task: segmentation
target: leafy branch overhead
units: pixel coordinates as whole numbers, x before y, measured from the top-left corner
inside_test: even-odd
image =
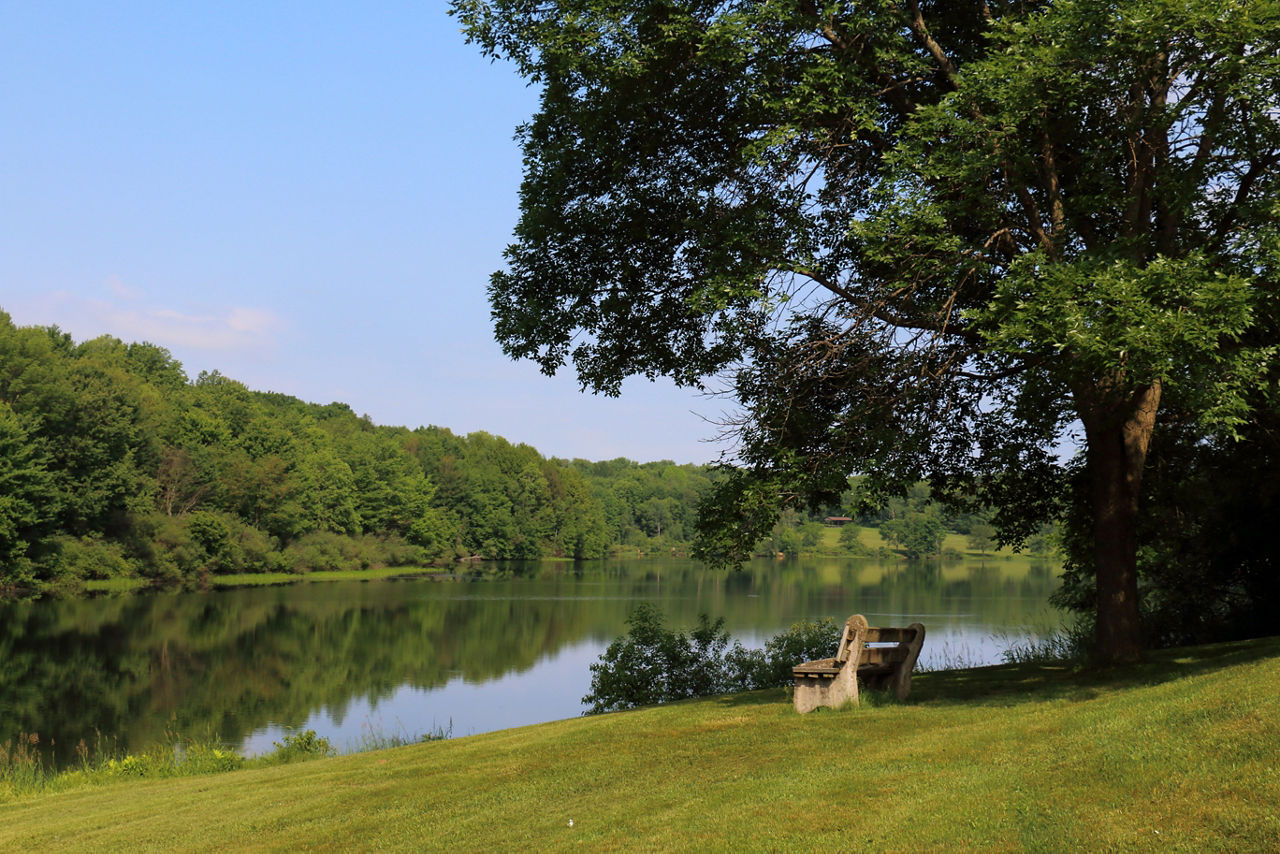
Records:
[[[998,508],[1002,537],[1017,542],[1054,508],[1067,476],[1055,448],[1078,423],[1096,527],[1100,638],[1112,658],[1133,657],[1137,594],[1133,534],[1149,438],[1161,418],[1198,422],[1205,431],[1239,429],[1271,390],[1280,212],[1280,3],[1158,0],[953,3],[889,0],[861,3],[665,0],[640,5],[599,0],[454,0],[467,37],[541,87],[541,109],[519,132],[526,156],[520,223],[490,290],[496,335],[510,356],[536,360],[548,374],[571,365],[586,388],[616,395],[626,375],[666,376],[695,387],[720,378],[741,406],[729,425],[737,468],[704,518],[707,554],[734,557],[783,505],[826,500],[856,471],[866,472],[872,499],[926,477],[943,492],[975,489]]]

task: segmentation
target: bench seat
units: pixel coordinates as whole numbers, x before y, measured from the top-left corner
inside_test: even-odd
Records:
[[[797,712],[805,713],[821,706],[838,707],[849,701],[859,702],[859,681],[869,688],[891,688],[899,699],[906,699],[910,690],[910,677],[922,646],[925,633],[922,623],[914,623],[906,627],[871,627],[863,616],[859,614],[849,618],[844,627],[837,656],[803,663],[793,667],[793,700]]]

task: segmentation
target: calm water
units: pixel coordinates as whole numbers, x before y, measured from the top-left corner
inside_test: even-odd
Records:
[[[97,733],[132,751],[168,738],[168,733],[219,738],[252,753],[268,750],[290,728],[313,728],[343,750],[354,749],[371,733],[408,737],[448,729],[454,737],[580,715],[590,682],[589,668],[612,639],[625,632],[627,615],[639,601],[656,602],[675,628],[690,628],[701,612],[724,619],[732,638],[754,647],[799,619],[865,614],[873,624],[925,623],[928,632],[920,663],[927,667],[995,663],[1011,640],[1053,627],[1058,619],[1046,602],[1059,581],[1051,567],[1019,561],[911,566],[847,560],[809,559],[754,563],[739,573],[712,572],[688,561],[654,560],[598,564],[531,564],[488,571],[452,582],[423,579],[311,584],[203,593],[160,594],[0,604],[0,742],[34,731],[64,759],[81,737],[92,746]]]

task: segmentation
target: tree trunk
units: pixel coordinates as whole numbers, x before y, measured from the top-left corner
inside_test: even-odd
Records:
[[[1142,476],[1161,396],[1161,384],[1142,387],[1117,401],[1112,382],[1106,381],[1076,392],[1078,410],[1086,431],[1086,454],[1094,515],[1097,598],[1097,653],[1104,663],[1134,662],[1140,655],[1140,641],[1136,555],[1137,543],[1136,532]]]

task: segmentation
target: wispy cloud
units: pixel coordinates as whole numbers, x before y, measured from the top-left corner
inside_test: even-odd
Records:
[[[143,340],[169,347],[179,347],[218,352],[230,352],[261,348],[274,343],[274,332],[279,326],[273,315],[264,310],[233,307],[215,313],[191,314],[172,309],[155,307],[138,309],[130,309],[117,306],[103,306],[113,334],[125,340]]]
[[[107,279],[98,295],[84,295],[63,291],[47,294],[31,313],[50,315],[58,325],[81,340],[104,334],[113,335],[126,341],[145,341],[173,349],[206,351],[212,353],[239,353],[272,348],[285,324],[271,311],[259,307],[231,305],[224,306],[176,307],[157,304],[148,298],[145,292],[124,282],[116,275]]]
[[[279,326],[278,321],[272,313],[261,309],[238,307],[232,309],[227,316],[226,321],[229,327],[235,331],[250,334],[268,334]]]
[[[118,275],[110,275],[106,281],[106,287],[116,296],[122,299],[129,300],[138,300],[145,296],[145,293],[140,289],[126,285]]]

